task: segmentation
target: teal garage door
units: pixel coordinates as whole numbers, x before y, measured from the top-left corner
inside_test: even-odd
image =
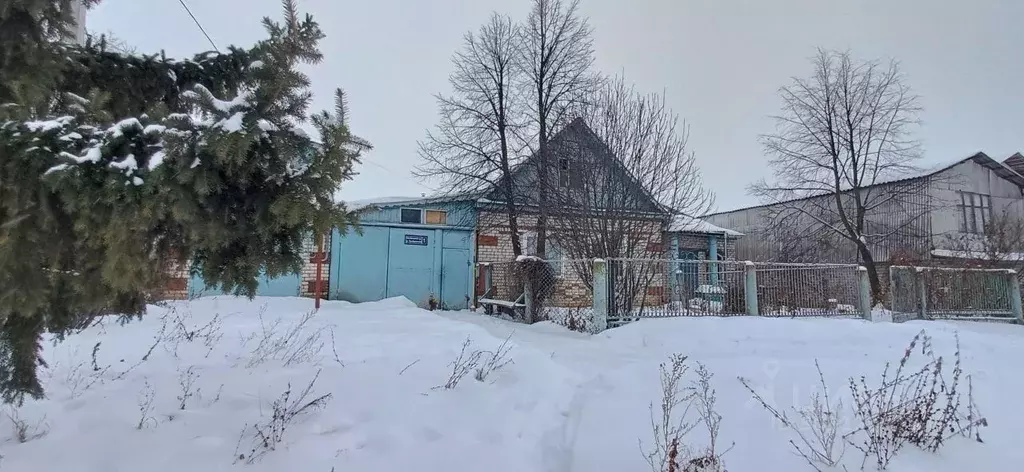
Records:
[[[380,300],[386,298],[387,276],[386,262],[388,258],[390,228],[382,227],[364,226],[362,236],[353,232],[343,237],[336,229],[332,237],[330,274],[329,279],[329,298],[354,302],[363,302]]]
[[[332,239],[330,277],[330,298],[356,302],[374,301],[390,297],[404,296],[425,309],[432,295],[443,309],[465,309],[469,305],[472,275],[472,232],[463,230],[372,226],[364,226],[362,235],[352,233],[342,236],[336,231]]]
[[[472,237],[470,232],[454,231],[445,231],[442,238],[441,287],[441,297],[440,302],[443,309],[456,310],[468,308],[471,297],[472,263],[470,251]]]

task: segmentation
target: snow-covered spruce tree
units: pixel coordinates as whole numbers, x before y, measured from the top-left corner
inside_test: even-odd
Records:
[[[102,42],[79,47],[64,43],[70,23],[70,0],[22,0],[0,8],[0,141],[0,392],[7,403],[44,394],[37,377],[42,335],[48,331],[63,337],[81,320],[99,313],[123,313],[126,319],[141,315],[151,292],[162,285],[168,264],[190,259],[208,282],[240,294],[253,295],[261,270],[272,276],[299,269],[302,241],[311,234],[353,224],[352,214],[332,200],[335,190],[353,175],[352,167],[367,144],[347,131],[344,96],[339,89],[336,110],[308,116],[309,79],[297,69],[322,59],[316,45],[324,35],[311,17],[299,17],[293,0],[284,0],[284,22],[264,21],[269,37],[247,50],[233,48],[227,53],[202,53],[191,60],[173,61],[160,55],[132,56],[106,51]],[[316,142],[300,128],[309,123],[319,136]],[[9,35],[9,24],[17,24],[21,32]],[[41,60],[39,67],[20,66]]]

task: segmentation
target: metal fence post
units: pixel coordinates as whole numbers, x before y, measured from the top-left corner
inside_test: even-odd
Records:
[[[594,259],[592,268],[593,276],[593,296],[592,305],[593,318],[591,328],[591,332],[598,333],[607,329],[608,325],[608,291],[609,287],[608,280],[607,262],[602,259]]]
[[[919,302],[918,313],[920,319],[928,319],[927,295],[926,278],[924,275],[925,268],[915,267],[914,272],[915,285],[917,289]]]
[[[871,292],[869,278],[867,268],[863,266],[858,266],[858,289],[860,309],[863,317],[867,320],[872,320]]]
[[[1009,292],[1011,300],[1010,301],[1011,310],[1018,323],[1024,323],[1024,309],[1022,309],[1022,299],[1020,283],[1016,271],[1011,268],[1008,272],[1008,276],[1010,279],[1010,288]]]
[[[747,315],[754,316],[758,316],[757,278],[756,273],[756,267],[754,263],[750,261],[745,261],[745,286],[744,295]]]

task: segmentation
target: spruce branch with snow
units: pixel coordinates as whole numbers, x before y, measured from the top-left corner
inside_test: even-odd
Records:
[[[165,285],[166,267],[190,260],[206,281],[233,293],[253,295],[260,273],[273,276],[298,270],[304,239],[335,227],[345,230],[354,224],[354,215],[332,198],[369,144],[349,132],[343,94],[338,90],[336,111],[309,115],[310,81],[300,68],[321,61],[317,43],[325,36],[311,16],[300,17],[293,0],[284,0],[284,21],[263,20],[268,38],[247,49],[231,47],[227,53],[202,53],[189,60],[173,60],[161,55],[138,56],[107,50],[104,42],[73,46],[61,42],[70,27],[69,0],[33,0],[0,9],[0,27],[28,28],[23,34],[0,37],[0,159],[0,392],[6,402],[44,394],[36,374],[42,333],[49,331],[62,336],[92,317],[110,313],[122,314],[124,321],[143,313],[146,302]],[[305,132],[306,126],[316,132],[316,141]]]

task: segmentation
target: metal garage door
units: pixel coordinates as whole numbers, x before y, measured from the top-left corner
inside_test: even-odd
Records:
[[[422,230],[398,228],[391,228],[388,259],[387,292],[388,297],[404,296],[420,306],[428,306],[428,300],[433,293],[435,258],[435,253],[434,249],[438,242],[434,238],[437,231],[433,230]]]
[[[472,232],[466,230],[409,228],[403,227],[363,226],[363,235],[350,233],[342,237],[337,231],[332,239],[330,277],[330,298],[358,302],[372,301],[395,296],[404,296],[423,308],[428,306],[432,294],[444,309],[463,309],[468,307],[471,293]]]

